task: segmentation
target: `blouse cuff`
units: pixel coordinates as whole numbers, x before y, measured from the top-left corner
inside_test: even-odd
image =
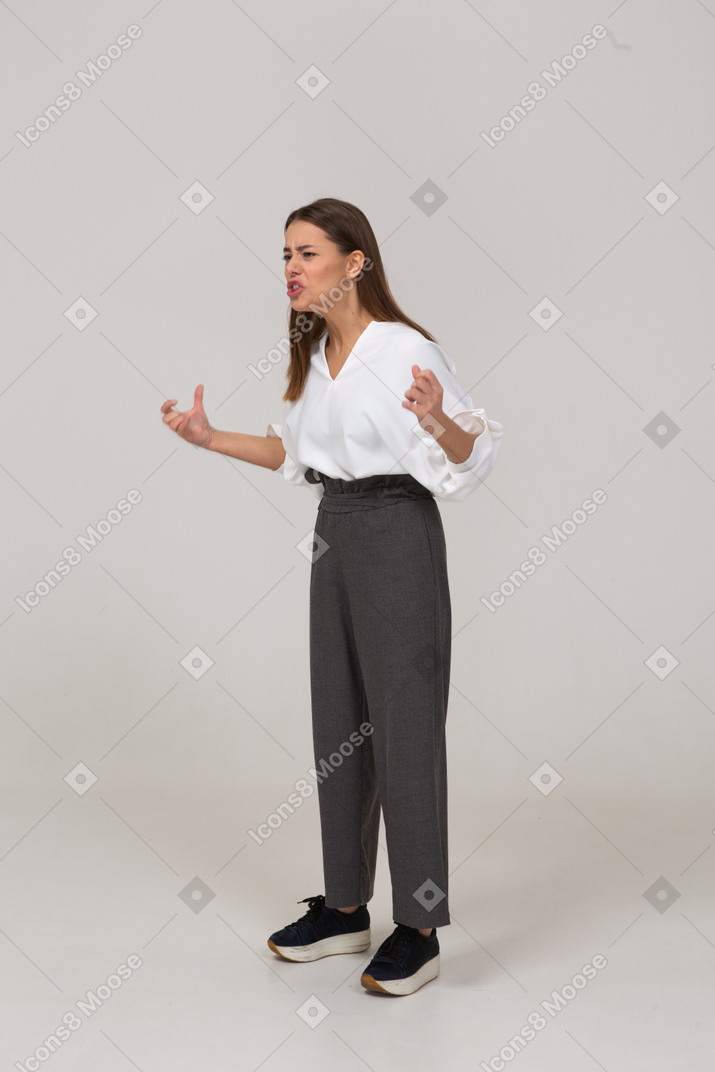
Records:
[[[267,427],[267,431],[266,433],[267,437],[275,437],[282,438],[282,425],[280,424],[271,423]],[[285,464],[285,457],[279,468],[273,471],[275,472],[283,472]]]
[[[471,434],[477,433],[472,450],[468,458],[463,463],[456,463],[447,458],[448,466],[453,472],[465,472],[475,468],[481,464],[485,457],[491,453],[493,441],[484,409],[462,411],[450,417],[460,427]]]

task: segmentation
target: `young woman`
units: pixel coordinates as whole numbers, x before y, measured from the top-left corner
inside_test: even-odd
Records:
[[[198,385],[192,410],[175,412],[175,398],[162,404],[163,421],[188,442],[281,472],[290,483],[312,486],[318,498],[310,582],[310,660],[313,742],[319,798],[325,894],[303,899],[310,905],[303,917],[270,935],[268,947],[291,961],[312,961],[327,955],[363,951],[371,945],[368,903],[373,895],[380,812],[384,817],[391,881],[394,930],[382,943],[360,979],[365,988],[398,996],[412,993],[440,972],[437,927],[449,925],[447,795],[445,730],[451,657],[451,609],[443,528],[436,501],[465,500],[493,470],[504,427],[478,410],[456,380],[454,363],[428,332],[403,314],[390,292],[373,230],[362,211],[347,202],[325,197],[292,212],[286,220],[284,258],[290,305],[290,358],[283,424],[269,424],[265,438],[211,428],[203,407],[203,385]]]

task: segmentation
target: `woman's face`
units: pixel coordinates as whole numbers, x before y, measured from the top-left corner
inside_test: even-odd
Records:
[[[308,311],[313,304],[323,307],[330,290],[339,285],[341,280],[347,277],[349,264],[354,275],[362,258],[360,254],[341,255],[337,247],[319,227],[307,221],[293,221],[286,230],[284,253],[285,273],[288,286],[288,295],[292,308],[298,311]],[[292,289],[292,284],[297,285],[297,289]]]

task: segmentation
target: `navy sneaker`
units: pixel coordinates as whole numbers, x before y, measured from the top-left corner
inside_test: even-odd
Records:
[[[326,907],[324,895],[304,899],[301,903],[309,903],[308,911],[297,921],[272,934],[267,943],[270,948],[285,959],[303,962],[316,960],[329,955],[364,951],[371,945],[370,918],[366,904],[351,913],[344,913],[337,909]]]
[[[418,929],[397,923],[395,930],[382,944],[362,975],[361,984],[367,989],[399,996],[412,993],[439,974],[440,966],[439,943],[435,927],[429,936],[422,936]]]

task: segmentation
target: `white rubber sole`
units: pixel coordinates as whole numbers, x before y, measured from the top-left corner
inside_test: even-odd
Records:
[[[368,989],[399,996],[411,994],[438,975],[440,970],[440,953],[426,962],[415,974],[407,978],[388,980],[376,980],[366,973],[361,976],[361,984]]]
[[[332,936],[318,942],[298,947],[290,947],[277,946],[269,938],[268,945],[272,950],[288,960],[300,962],[313,961],[331,955],[366,951],[371,943],[371,932],[369,926],[366,930]]]

